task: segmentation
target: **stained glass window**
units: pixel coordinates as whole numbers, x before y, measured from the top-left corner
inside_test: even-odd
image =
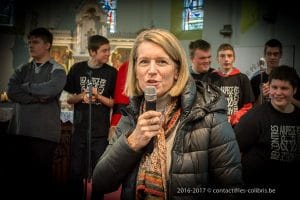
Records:
[[[184,31],[195,30],[201,30],[203,29],[203,25],[204,9],[203,11],[204,0],[184,0],[184,7],[182,15],[183,23],[182,22],[183,29]]]
[[[101,2],[102,7],[107,14],[107,24],[109,24],[109,32],[112,33],[116,33],[116,16],[117,4],[117,0],[101,0],[100,4]]]

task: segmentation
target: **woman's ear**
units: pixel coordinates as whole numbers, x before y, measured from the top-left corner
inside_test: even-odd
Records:
[[[174,77],[175,80],[179,79],[178,78],[178,73],[176,73]]]
[[[179,73],[178,69],[175,70],[174,80],[177,80],[178,79]]]

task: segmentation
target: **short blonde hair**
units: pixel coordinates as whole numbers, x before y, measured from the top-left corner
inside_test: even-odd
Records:
[[[184,50],[178,39],[171,33],[169,31],[161,29],[151,29],[141,32],[137,37],[135,41],[129,57],[129,63],[128,68],[127,77],[124,90],[126,95],[130,97],[141,95],[143,94],[143,92],[138,85],[138,81],[136,77],[136,61],[138,56],[137,54],[137,50],[141,43],[145,41],[151,42],[161,47],[168,55],[172,59],[176,66],[178,71],[178,78],[177,80],[170,90],[169,93],[170,96],[179,96],[182,92],[188,80],[189,75],[187,58]]]

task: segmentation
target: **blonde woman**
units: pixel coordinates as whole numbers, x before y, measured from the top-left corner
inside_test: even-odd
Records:
[[[98,162],[93,173],[93,189],[106,193],[116,190],[122,183],[122,192],[121,199],[175,199],[184,196],[190,198],[199,198],[194,194],[190,193],[192,188],[198,191],[206,187],[210,183],[224,185],[237,184],[241,182],[241,173],[240,154],[233,130],[227,120],[226,111],[226,101],[219,90],[203,83],[196,86],[194,80],[190,77],[185,52],[176,37],[168,31],[159,29],[153,29],[142,32],[137,37],[130,55],[125,91],[130,98],[130,105],[123,111],[123,115],[116,129],[116,133],[105,152]],[[157,93],[156,111],[145,111],[144,89],[148,86],[155,86]],[[154,142],[153,151],[147,151],[147,147],[152,138]]]

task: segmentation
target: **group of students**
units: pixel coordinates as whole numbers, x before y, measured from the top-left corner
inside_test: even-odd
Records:
[[[21,195],[30,199],[57,199],[61,198],[80,199],[85,198],[84,184],[83,179],[87,178],[89,172],[87,167],[93,168],[108,144],[107,138],[110,126],[110,111],[114,104],[114,96],[117,73],[116,69],[107,64],[110,54],[110,47],[108,39],[99,35],[94,35],[88,38],[88,52],[91,58],[87,61],[79,62],[74,64],[67,75],[63,67],[50,56],[50,51],[53,39],[52,33],[47,28],[36,28],[28,33],[28,47],[32,61],[17,68],[9,80],[7,93],[10,100],[16,104],[15,115],[12,120],[9,130],[9,148],[7,166],[5,171],[10,172],[4,180],[13,181],[18,180],[13,186],[13,190],[21,191],[11,195]],[[61,130],[59,97],[63,90],[69,93],[67,102],[74,105],[73,130],[71,141],[71,160],[70,179],[65,198],[65,192],[61,190],[53,183],[52,168],[53,159],[56,148],[60,140]],[[87,133],[89,129],[91,137],[90,160],[87,159],[87,152],[88,140]],[[102,199],[103,195],[93,191],[91,199]]]
[[[235,56],[235,52],[233,46],[229,44],[225,43],[220,45],[217,51],[217,59],[220,67],[215,69],[211,68],[211,55],[210,44],[203,40],[197,40],[190,43],[190,58],[192,62],[192,66],[190,67],[190,71],[195,80],[206,81],[215,85],[219,87],[225,95],[228,103],[227,110],[228,117],[228,121],[234,126],[238,123],[240,118],[249,110],[252,108],[252,103],[254,99],[252,91],[248,77],[244,74],[240,72],[241,71],[234,66]]]
[[[121,199],[196,199],[212,195],[205,192],[192,192],[211,187],[221,188],[242,187],[244,182],[258,186],[270,184],[278,189],[276,195],[283,191],[280,184],[288,185],[299,165],[299,144],[300,124],[299,120],[300,110],[291,102],[297,102],[293,97],[299,84],[297,74],[292,67],[282,66],[272,69],[264,94],[270,96],[270,101],[253,109],[254,97],[249,79],[233,66],[235,56],[233,47],[229,44],[220,45],[217,56],[220,67],[216,69],[211,68],[210,44],[201,39],[190,43],[190,57],[193,65],[189,68],[186,54],[178,39],[169,31],[161,29],[151,29],[140,32],[135,41],[128,61],[119,69],[122,73],[107,64],[110,54],[109,40],[99,35],[89,36],[88,43],[89,60],[74,64],[67,75],[62,67],[49,56],[53,38],[51,33],[45,28],[38,28],[31,31],[28,36],[30,54],[33,60],[17,69],[8,82],[8,97],[16,103],[14,157],[14,177],[19,179],[16,189],[25,192],[32,199],[53,199],[55,188],[51,187],[52,158],[60,135],[60,108],[58,98],[63,89],[70,93],[67,103],[74,104],[74,116],[72,140],[71,181],[70,195],[72,199],[85,199],[83,179],[87,177],[87,130],[91,128],[92,199],[103,199],[103,194],[115,191],[122,185]],[[145,110],[146,103],[143,94],[146,86],[155,86],[157,94],[156,110]],[[274,58],[277,54],[273,52],[268,62],[269,48],[274,50],[278,47],[266,46],[265,53],[267,63],[275,63]],[[111,139],[107,139],[110,125],[117,126]],[[110,124],[110,111],[113,107],[114,112],[112,124]],[[153,151],[147,151],[149,143],[153,143]],[[37,188],[41,189],[43,196],[35,192]],[[118,94],[121,100],[113,102]],[[32,180],[32,185],[28,185],[28,177]],[[222,199],[225,194],[219,193],[218,196]]]
[[[210,44],[203,40],[198,40],[191,42],[189,47],[192,64],[190,71],[194,79],[211,83],[219,86],[226,96],[228,103],[228,120],[234,128],[235,133],[242,156],[243,181],[251,186],[270,187],[276,188],[279,193],[287,194],[296,192],[296,187],[293,185],[292,180],[297,180],[299,174],[296,169],[299,165],[299,144],[300,123],[299,119],[300,115],[300,90],[298,89],[300,85],[300,80],[295,69],[285,65],[279,65],[280,59],[282,55],[282,45],[280,41],[276,39],[271,39],[265,43],[264,52],[264,57],[267,67],[266,69],[261,69],[252,76],[250,82],[248,77],[233,66],[235,55],[233,47],[229,44],[221,44],[217,51],[217,57],[219,68],[215,69],[211,68],[211,51]],[[236,109],[232,110],[233,105]]]

